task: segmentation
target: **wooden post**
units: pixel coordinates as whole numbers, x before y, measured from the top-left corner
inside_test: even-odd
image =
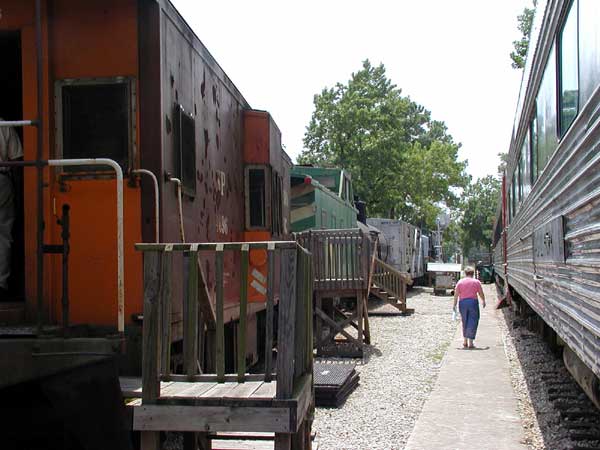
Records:
[[[184,317],[183,315],[184,329],[183,343],[184,351],[184,370],[185,374],[191,377],[197,373],[197,368],[198,350],[197,346],[198,340],[198,253],[197,248],[187,254],[188,278],[184,308]]]
[[[318,357],[322,354],[322,343],[321,345],[323,331],[322,326],[322,320],[318,313],[322,311],[322,297],[320,292],[317,288],[317,292],[315,294],[315,310],[316,335],[317,333],[316,342],[316,347]]]
[[[280,297],[279,304],[278,337],[277,377],[276,398],[281,399],[290,398],[293,392],[293,385],[295,370],[294,358],[295,346],[295,321],[297,261],[296,248],[286,248],[281,251]],[[291,450],[292,435],[285,433],[275,433],[274,450]]]
[[[364,290],[356,290],[356,303],[358,324],[358,334],[359,350],[362,354],[363,350],[363,337],[364,339],[363,330],[363,314],[364,298],[363,296]]]
[[[170,290],[171,278],[170,264],[163,264],[164,252],[144,252],[144,307],[142,372],[142,403],[151,404],[155,403],[160,394],[160,358],[161,354],[160,329],[160,309],[162,296]],[[160,432],[141,432],[141,446],[143,450],[158,450],[160,446]]]
[[[197,245],[187,254],[187,274],[188,276],[186,294],[184,301],[184,327],[183,344],[184,370],[185,374],[191,377],[197,373],[198,347],[198,282],[199,274]],[[182,433],[184,438],[183,445],[184,450],[197,450],[198,446],[197,444],[198,438],[197,433],[191,432]]]
[[[246,369],[246,345],[247,323],[247,309],[248,297],[247,293],[248,281],[249,259],[249,244],[242,244],[241,261],[240,292],[240,313],[238,330],[237,335],[237,365],[238,381],[239,383],[244,382]]]
[[[297,256],[295,248],[284,248],[281,252],[280,298],[279,303],[278,338],[277,379],[277,385],[276,398],[281,399],[286,399],[291,397],[293,389],[293,382],[295,370],[294,366],[296,297]]]
[[[272,379],[273,364],[272,360],[273,346],[274,305],[274,293],[275,261],[275,248],[274,243],[268,243],[267,260],[267,265],[268,269],[267,278],[267,294],[266,315],[265,348],[265,382],[270,382]]]
[[[303,374],[305,369],[304,364],[306,360],[304,356],[305,351],[304,347],[306,343],[305,336],[308,325],[305,315],[306,311],[306,306],[305,302],[306,294],[305,290],[306,286],[305,277],[308,269],[307,264],[307,260],[303,249],[298,247],[296,251],[297,268],[296,273],[296,297],[295,295],[296,310],[294,315],[295,325],[295,345],[294,356],[295,366],[294,377],[298,377]]]
[[[216,253],[216,321],[216,369],[218,382],[224,382],[225,366],[224,343],[224,302],[223,289],[224,277],[223,266],[224,264],[223,259],[224,255],[223,244],[217,244]]]
[[[159,294],[160,301],[161,327],[161,350],[160,373],[164,375],[170,375],[171,337],[171,283],[162,283],[160,287],[161,291]],[[172,273],[172,265],[173,253],[169,251],[162,253],[161,273]]]

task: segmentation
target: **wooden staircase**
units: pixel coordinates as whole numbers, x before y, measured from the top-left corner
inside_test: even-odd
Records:
[[[400,271],[382,261],[374,256],[372,264],[371,280],[369,293],[398,309],[403,314],[411,314],[415,310],[411,308],[407,308],[406,303],[406,298],[407,286],[412,284],[412,279],[409,274]]]

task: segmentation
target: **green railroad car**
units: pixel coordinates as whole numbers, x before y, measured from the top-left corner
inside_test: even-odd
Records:
[[[306,166],[294,166],[291,173],[291,223],[293,232],[299,232],[312,229],[344,229],[357,227],[357,210],[354,206],[351,179],[350,174],[342,169],[332,168],[321,168]]]

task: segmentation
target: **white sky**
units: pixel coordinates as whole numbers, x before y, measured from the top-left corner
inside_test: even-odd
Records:
[[[267,0],[224,0],[207,2],[195,0],[171,0],[253,108],[268,110],[279,126],[286,150],[294,160],[303,148],[302,140],[313,110],[313,95],[338,82],[346,83],[352,73],[360,70],[362,61],[368,58],[373,65],[384,63],[389,78],[407,95],[432,112],[433,119],[444,121],[455,141],[463,143],[460,157],[469,161],[468,172],[475,177],[495,174],[498,163],[497,153],[508,149],[522,71],[512,69],[509,56],[513,41],[519,37],[516,17],[529,2],[525,0],[370,0],[305,0],[298,2]]]

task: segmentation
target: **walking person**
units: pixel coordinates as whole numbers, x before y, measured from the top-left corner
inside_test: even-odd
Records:
[[[0,167],[0,300],[6,299],[8,295],[8,279],[10,275],[11,265],[11,257],[12,231],[15,215],[14,190],[13,181],[10,168],[6,167]],[[16,160],[23,158],[23,149],[19,138],[13,127],[0,127],[0,161],[5,162]],[[4,120],[0,117],[0,122]]]
[[[457,283],[455,288],[453,308],[456,312],[457,302],[462,322],[464,339],[463,348],[474,348],[474,340],[476,336],[480,314],[478,296],[481,300],[483,308],[486,306],[485,297],[480,281],[474,278],[475,271],[472,267],[467,267],[464,272],[466,276]]]

